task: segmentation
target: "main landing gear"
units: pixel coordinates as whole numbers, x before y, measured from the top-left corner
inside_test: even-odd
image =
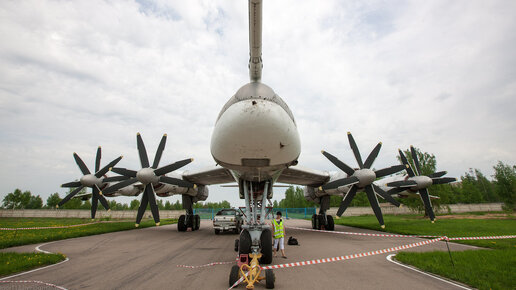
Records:
[[[191,228],[192,231],[199,230],[200,226],[200,216],[198,215],[194,215],[193,212],[193,206],[192,197],[188,195],[183,195],[182,197],[182,201],[183,207],[186,211],[186,215],[181,215],[179,218],[177,226],[178,226],[178,231],[182,232],[187,231],[188,228]]]
[[[334,225],[334,221],[332,216],[330,215],[326,215],[326,212],[329,208],[330,196],[326,195],[326,196],[321,197],[321,200],[319,214],[313,214],[312,219],[312,228],[317,230],[321,230],[334,231],[335,226]]]
[[[246,208],[245,215],[245,225],[242,226],[239,239],[235,241],[235,250],[238,251],[239,257],[238,265],[234,265],[230,273],[230,277],[229,281],[231,286],[241,277],[247,276],[244,279],[248,289],[254,289],[254,283],[258,282],[265,279],[268,290],[274,288],[274,273],[270,270],[265,270],[265,276],[260,276],[261,270],[259,264],[268,264],[272,263],[272,235],[271,226],[266,223],[266,202],[268,197],[268,193],[272,188],[270,181],[260,182],[252,182],[241,180],[240,185],[243,190]],[[249,258],[253,259],[249,262]]]

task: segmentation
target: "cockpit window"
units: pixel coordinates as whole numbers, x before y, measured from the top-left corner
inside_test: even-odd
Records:
[[[238,96],[238,91],[224,106],[218,116],[217,121],[218,121],[225,111],[232,105],[238,102],[255,99],[258,99],[270,101],[277,104],[287,112],[287,113],[294,123],[295,125],[296,123],[294,117],[291,111],[288,106],[283,100],[283,99],[276,94],[275,93],[272,97],[270,96],[253,96],[248,94],[243,96]]]

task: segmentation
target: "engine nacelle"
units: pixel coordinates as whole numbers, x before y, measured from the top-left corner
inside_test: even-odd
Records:
[[[163,197],[171,196],[176,195],[188,195],[193,197],[195,202],[199,201],[203,201],[207,199],[209,192],[208,188],[204,185],[200,185],[195,188],[181,187],[180,186],[161,183],[157,184],[159,185],[154,186],[154,190],[158,196]],[[171,177],[179,179],[183,179],[181,175],[175,173],[171,173],[170,176]]]
[[[304,189],[304,196],[307,201],[312,201],[318,204],[320,203],[320,197],[330,195],[344,196],[349,190],[351,186],[343,186],[333,189],[328,190],[324,190],[314,187],[306,186]],[[347,177],[346,173],[340,172],[330,174],[330,178],[328,182],[332,182],[332,181]]]
[[[118,192],[119,195],[128,196],[137,196],[140,192],[140,191],[137,187],[133,185],[129,185],[129,186],[124,187],[115,192],[115,197]]]

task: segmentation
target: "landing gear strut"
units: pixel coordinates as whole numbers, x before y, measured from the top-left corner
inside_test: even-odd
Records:
[[[266,223],[266,203],[268,196],[268,191],[272,189],[271,181],[259,182],[252,182],[241,180],[240,185],[244,195],[246,208],[245,215],[245,225],[243,225],[240,234],[239,240],[235,241],[235,249],[238,250],[239,257],[246,256],[252,258],[251,264],[234,265],[230,275],[230,285],[236,278],[241,277],[247,273],[248,277],[244,280],[248,285],[248,289],[252,289],[254,283],[265,279],[267,286],[274,286],[274,279],[272,271],[267,271],[265,276],[260,276],[261,269],[259,263],[264,264],[268,264],[272,263],[272,237],[271,226]]]
[[[186,211],[186,215],[182,215],[179,217],[178,224],[178,231],[187,231],[188,228],[191,228],[192,231],[198,230],[200,227],[200,216],[198,215],[194,215],[193,212],[193,206],[192,197],[188,195],[182,195],[182,201],[183,207]]]
[[[317,230],[321,230],[334,231],[334,221],[332,216],[330,215],[326,215],[326,212],[329,208],[330,200],[330,196],[327,195],[322,197],[321,198],[319,214],[313,214],[312,219],[312,228]]]

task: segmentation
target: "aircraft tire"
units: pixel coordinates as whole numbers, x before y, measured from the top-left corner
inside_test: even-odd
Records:
[[[264,229],[261,234],[260,240],[262,257],[260,259],[260,264],[268,264],[272,263],[272,257],[273,253],[272,248],[273,247],[272,242],[272,233],[270,229]]]
[[[251,243],[252,243],[250,234],[247,229],[244,229],[240,234],[239,244],[238,251],[240,257],[240,254],[249,254],[251,251]]]
[[[329,231],[334,231],[335,227],[334,220],[332,216],[331,215],[327,215],[327,220],[328,224],[327,229]]]
[[[177,225],[178,229],[179,232],[183,232],[186,231],[187,227],[186,228],[185,221],[186,217],[185,215],[181,215],[178,220],[178,221]]]

